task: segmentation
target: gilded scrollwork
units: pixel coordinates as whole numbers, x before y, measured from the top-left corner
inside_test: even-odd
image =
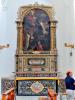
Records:
[[[57,69],[57,56],[56,41],[56,26],[57,22],[54,17],[55,11],[54,13],[54,8],[50,6],[42,5],[40,5],[37,3],[29,5],[25,6],[27,5],[21,7],[18,9],[18,13],[16,14],[18,14],[16,24],[17,22],[17,33],[18,31],[17,38],[17,56],[18,54],[19,58],[23,58],[23,63],[22,63],[20,67],[19,64],[20,63],[22,62],[19,62],[17,66],[18,66],[17,69],[18,67],[18,72],[23,71],[21,72],[25,72],[31,69],[34,73],[38,68],[39,70],[39,72],[52,72],[50,71],[55,72]],[[26,20],[24,22],[24,18],[27,18],[27,16],[31,18],[32,16],[28,16],[31,14],[31,11],[35,11],[35,15],[36,13],[36,8],[37,10],[37,11],[46,12],[44,13],[46,17],[47,15],[48,21],[46,23],[48,23],[49,21],[48,28],[49,29],[51,30],[48,31],[50,35],[50,41],[48,41],[50,46],[49,49],[48,49],[44,51],[38,51],[31,49],[27,49],[23,48],[26,46],[23,46],[23,38],[24,40],[28,37],[24,38],[26,36],[24,36],[26,32],[26,27],[29,27],[31,30],[31,25],[30,27],[25,24]],[[43,67],[39,66],[34,66],[36,67],[35,71],[33,65],[30,69],[30,64],[29,66],[27,62],[29,58],[34,58],[35,60],[35,58],[39,59],[40,58],[44,58],[45,60],[45,65]],[[43,27],[42,25],[45,24],[41,22],[42,23],[40,23],[42,27]],[[34,16],[34,17],[38,17],[36,16]],[[31,31],[27,31],[29,32]],[[28,34],[29,37],[29,33]],[[42,34],[41,36],[43,36]],[[26,42],[27,44],[27,41]]]
[[[17,20],[22,21],[23,21],[24,16],[26,16],[30,11],[30,10],[39,8],[40,9],[45,11],[48,15],[51,20],[54,20],[54,11],[52,7],[50,6],[46,6],[37,4],[33,4],[33,5],[24,6],[20,7],[17,14],[18,14],[18,16]]]

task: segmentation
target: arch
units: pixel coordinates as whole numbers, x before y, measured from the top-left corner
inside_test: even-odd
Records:
[[[51,21],[54,20],[54,11],[53,7],[49,6],[39,5],[37,5],[33,4],[35,5],[24,6],[20,7],[18,11],[18,19],[17,17],[18,20],[23,22],[24,17],[33,9],[38,9],[38,8],[46,12],[49,17],[51,20]]]

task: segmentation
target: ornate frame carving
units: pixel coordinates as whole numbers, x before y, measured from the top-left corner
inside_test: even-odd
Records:
[[[56,50],[56,34],[55,36],[56,30],[56,24],[57,22],[54,18],[54,12],[53,7],[49,6],[40,5],[36,3],[32,5],[24,6],[20,7],[18,11],[18,17],[16,22],[17,24],[17,29],[18,33],[17,38],[17,49],[22,52],[23,48],[23,41],[22,43],[23,37],[23,33],[24,29],[23,22],[23,18],[33,9],[40,9],[45,11],[49,17],[50,19],[50,27],[51,37],[50,35],[51,39],[51,45],[50,43],[51,47],[51,50],[54,50],[52,49]]]
[[[40,73],[43,72],[47,72],[52,73],[50,72],[56,73],[57,69],[57,56],[56,41],[56,24],[57,22],[54,17],[54,12],[53,7],[48,6],[40,5],[36,3],[32,5],[24,6],[20,7],[18,11],[18,17],[16,22],[17,24],[17,33],[18,31],[17,38],[17,45],[16,60],[16,72],[22,72],[26,73],[24,72],[28,73],[28,71],[31,72],[27,69],[30,69],[31,71],[31,67],[27,64],[29,63],[27,63],[28,59],[33,58],[33,59],[38,58],[36,59],[41,58],[45,58],[45,67],[43,66],[39,68],[38,67],[38,65],[36,69],[36,70],[33,70],[35,69],[33,65],[32,68],[32,72],[35,72],[36,71],[37,73],[40,72]],[[25,52],[24,54],[23,47],[23,40],[22,42],[23,38],[23,34],[24,30],[23,19],[30,11],[30,10],[35,9],[35,8],[44,10],[46,12],[50,19],[50,35],[51,33],[50,37],[51,41],[50,40],[51,45],[50,43],[51,46],[50,51],[46,51],[46,53],[42,52],[44,53],[32,53],[34,54],[27,52],[27,53]],[[37,68],[40,70],[37,72]]]

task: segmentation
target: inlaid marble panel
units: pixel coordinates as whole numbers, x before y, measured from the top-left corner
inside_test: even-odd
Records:
[[[17,73],[16,76],[19,77],[56,77],[57,75],[57,73],[48,73],[44,72],[46,73],[40,73],[42,72],[38,73],[34,72],[35,73],[28,72],[24,72],[26,73]]]
[[[64,93],[66,92],[66,88],[64,79],[60,79],[59,82],[59,92]]]
[[[42,95],[47,96],[48,94],[48,87],[49,87],[55,90],[56,91],[57,91],[57,87],[56,84],[57,84],[56,80],[23,80],[21,81],[17,81],[17,95],[26,96],[35,96],[33,95],[37,96],[41,96]]]
[[[14,79],[2,78],[1,81],[1,93],[3,93],[12,88],[14,88]]]

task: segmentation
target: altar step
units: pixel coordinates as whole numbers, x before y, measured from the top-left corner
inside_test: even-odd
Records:
[[[43,96],[43,99],[40,97],[42,96],[16,96],[16,100],[48,100],[52,100],[50,98],[48,99],[48,97]],[[61,98],[60,95],[58,95],[56,100],[67,100],[66,96],[64,94]],[[40,99],[40,98],[41,98],[41,99]]]
[[[58,94],[51,89],[48,89],[48,96],[15,96],[14,89],[15,88],[11,88],[11,89],[2,94],[2,99],[0,99],[1,100],[68,100],[66,98],[66,94],[62,94],[58,93]]]
[[[17,96],[13,99],[15,100],[51,100],[49,97],[45,96]],[[59,96],[61,95],[59,93],[56,99],[57,100],[67,100],[66,97],[66,95]],[[7,98],[2,99],[4,98],[1,99],[0,97],[0,100],[7,100]],[[15,99],[15,98],[16,98],[17,99]]]
[[[40,97],[42,96],[17,96],[13,99],[15,100],[52,100],[48,97],[44,96]],[[67,100],[66,97],[66,95],[60,96],[60,95],[59,93],[56,100]],[[3,99],[0,98],[0,100],[7,100],[7,98]],[[17,99],[15,99],[15,98],[16,98]],[[49,98],[50,99],[48,99],[48,98]]]

